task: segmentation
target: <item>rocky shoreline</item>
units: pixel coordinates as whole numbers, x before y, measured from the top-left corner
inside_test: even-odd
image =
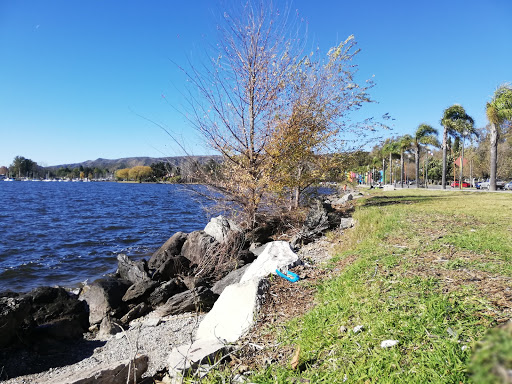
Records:
[[[77,292],[69,292],[59,287],[42,287],[23,295],[10,292],[0,293],[0,378],[8,383],[85,382],[76,373],[94,369],[94,382],[99,382],[98,367],[105,367],[104,374],[108,376],[117,369],[135,370],[130,361],[139,364],[139,376],[147,377],[147,382],[153,382],[152,377],[169,369],[168,355],[171,350],[187,343],[193,343],[199,326],[207,312],[212,308],[226,287],[239,283],[249,268],[265,270],[262,266],[255,267],[272,233],[268,231],[250,239],[235,224],[223,217],[216,217],[203,230],[187,234],[180,232],[173,235],[149,260],[130,261],[125,255],[118,255],[118,270],[83,287]],[[329,196],[312,207],[301,230],[290,239],[290,250],[298,250],[305,244],[310,243],[330,229],[351,227],[353,220],[340,209],[355,196],[348,193],[342,196]],[[284,265],[293,265],[287,260]]]

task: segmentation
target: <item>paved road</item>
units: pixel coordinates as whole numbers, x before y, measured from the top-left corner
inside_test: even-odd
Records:
[[[512,191],[510,190],[506,190],[500,189],[496,191],[490,191],[486,189],[467,188],[463,188],[462,191],[475,192],[482,192],[503,193],[512,193]],[[428,185],[427,189],[442,190],[443,190],[441,186],[442,185]],[[460,189],[447,186],[445,190],[446,191],[460,191]],[[404,186],[403,190],[404,189],[416,189],[415,185],[410,187]],[[402,189],[400,187],[398,183],[395,188],[397,189]],[[425,189],[424,187],[420,187],[419,189]]]

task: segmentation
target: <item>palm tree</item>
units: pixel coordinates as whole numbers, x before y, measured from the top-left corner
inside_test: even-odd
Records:
[[[401,137],[400,137],[398,141],[398,145],[400,150],[400,163],[401,167],[400,182],[401,188],[403,188],[404,165],[404,152],[408,150],[412,147],[413,140],[412,136],[411,136],[407,134]]]
[[[512,120],[512,86],[509,84],[501,84],[495,92],[491,101],[486,104],[486,112],[490,125],[490,178],[489,189],[495,192],[496,188],[497,160],[498,143],[501,125],[508,120]]]
[[[447,149],[447,145],[448,135],[456,136],[460,134],[462,127],[466,127],[474,124],[474,120],[469,116],[461,105],[456,104],[444,110],[443,116],[441,120],[441,124],[444,128],[443,135],[443,152],[442,187],[444,189],[446,189],[446,171]]]
[[[431,145],[436,147],[440,146],[438,139],[437,140],[438,131],[434,128],[427,124],[424,123],[419,125],[417,129],[413,138],[413,144],[415,156],[415,166],[416,184],[418,187],[419,179],[419,171],[420,157],[420,153],[422,146]]]

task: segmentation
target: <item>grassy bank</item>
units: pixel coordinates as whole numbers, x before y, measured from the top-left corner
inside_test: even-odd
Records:
[[[512,367],[512,330],[504,324],[512,317],[512,198],[506,194],[471,193],[408,190],[389,192],[375,192],[371,197],[358,201],[354,216],[357,221],[356,227],[346,232],[334,260],[325,267],[329,278],[317,285],[317,306],[303,316],[273,330],[280,345],[292,350],[298,359],[292,369],[290,353],[249,378],[254,383],[343,383],[427,383],[492,383],[500,381]],[[387,339],[399,342],[394,347],[384,348],[380,344]],[[362,330],[354,332],[356,326],[362,326]]]

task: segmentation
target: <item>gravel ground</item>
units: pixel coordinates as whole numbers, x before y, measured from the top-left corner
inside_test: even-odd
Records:
[[[53,383],[70,374],[95,367],[102,363],[111,363],[126,360],[136,353],[147,355],[149,359],[149,367],[144,377],[151,376],[165,367],[167,357],[172,348],[190,341],[204,315],[191,314],[164,317],[157,326],[149,325],[151,314],[132,323],[130,329],[114,336],[105,343],[99,340],[89,339],[72,344],[60,345],[60,350],[47,353],[43,356],[37,351],[6,354],[0,357],[0,374],[13,376],[18,376],[2,382],[7,384],[22,383]],[[19,376],[23,370],[41,371],[38,373]],[[78,362],[68,365],[67,363],[74,360]],[[60,367],[50,368],[55,364],[59,365],[60,361]]]

